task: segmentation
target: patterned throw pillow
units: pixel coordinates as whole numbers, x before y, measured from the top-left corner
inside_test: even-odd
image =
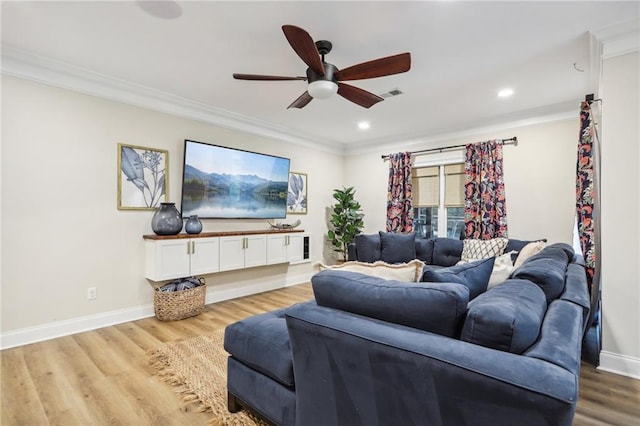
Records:
[[[508,238],[492,238],[494,239],[487,240],[467,239],[463,240],[463,249],[461,257],[461,261],[468,262],[502,255],[508,242]]]
[[[370,263],[355,261],[350,261],[337,265],[329,266],[319,263],[317,265],[320,271],[328,269],[356,272],[389,280],[393,280],[405,282],[418,282],[422,276],[424,266],[424,262],[416,259],[410,262],[399,264],[391,264],[381,261]]]

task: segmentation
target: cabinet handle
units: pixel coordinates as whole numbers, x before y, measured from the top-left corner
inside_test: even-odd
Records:
[[[289,235],[285,236],[285,245],[289,245],[290,243],[289,236],[287,236]]]
[[[193,241],[191,241],[191,253],[194,254],[195,254],[195,242]]]
[[[190,248],[190,244],[187,240],[187,255],[190,255],[191,253]]]

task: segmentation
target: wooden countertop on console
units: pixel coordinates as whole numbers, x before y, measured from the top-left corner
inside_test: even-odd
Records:
[[[181,233],[174,235],[154,235],[156,234],[143,235],[144,240],[159,240],[184,239],[214,237],[235,236],[247,235],[264,234],[296,233],[305,232],[301,229],[269,229],[265,230],[237,231],[226,231],[206,232],[202,232],[198,234],[193,234]]]

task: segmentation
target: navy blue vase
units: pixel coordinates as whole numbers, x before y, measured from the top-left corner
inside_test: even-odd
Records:
[[[175,203],[162,203],[159,209],[155,212],[151,222],[152,230],[158,235],[177,235],[182,229],[183,224],[181,215],[175,206]]]
[[[191,234],[197,234],[201,232],[203,227],[202,223],[198,217],[197,215],[191,215],[187,221],[185,225],[185,229],[186,233]]]

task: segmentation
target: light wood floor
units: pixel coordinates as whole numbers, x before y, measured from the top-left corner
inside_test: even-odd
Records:
[[[175,322],[159,322],[154,317],[7,350],[1,351],[1,424],[5,426],[22,425],[29,426],[52,425],[72,426],[77,425],[204,425],[212,418],[208,413],[199,413],[193,405],[184,404],[170,386],[159,379],[148,364],[147,351],[165,342],[210,332],[245,317],[283,307],[312,298],[311,287],[306,284],[210,305],[197,317]],[[574,425],[640,425],[640,381],[598,371],[587,365],[583,365],[580,383],[580,396]]]

